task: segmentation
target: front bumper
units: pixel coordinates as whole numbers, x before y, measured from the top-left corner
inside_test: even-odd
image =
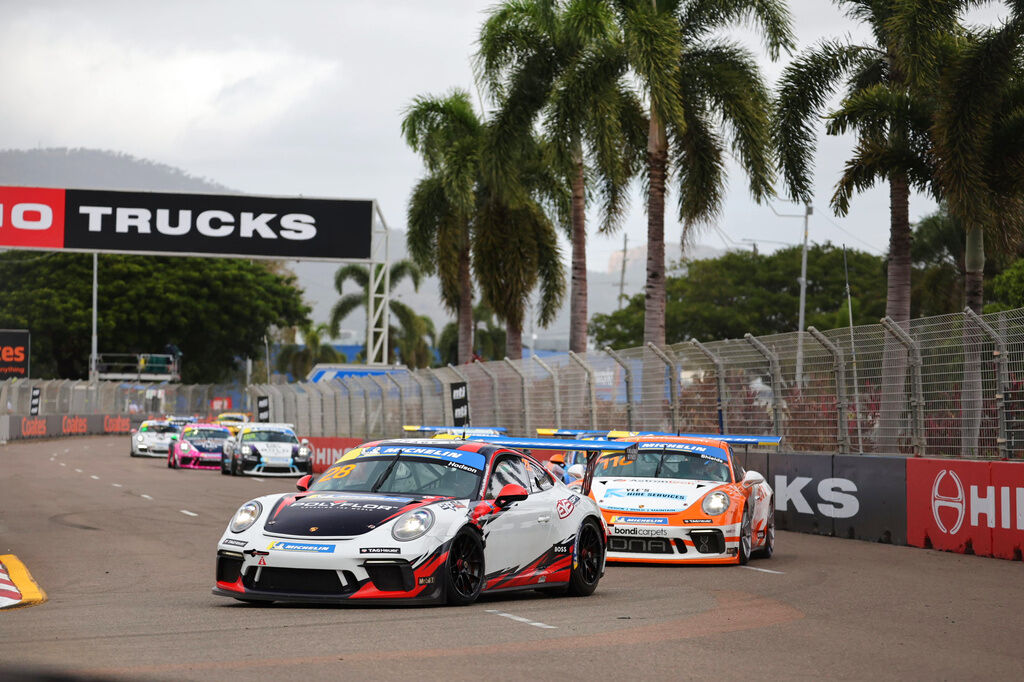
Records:
[[[170,450],[170,443],[142,443],[132,440],[131,451],[133,456],[154,457],[167,457]]]
[[[218,453],[190,453],[186,454],[182,453],[178,455],[178,465],[182,468],[194,469],[215,470],[220,469],[221,465],[221,455]]]
[[[652,526],[611,526],[609,530],[607,558],[609,562],[685,564],[735,564],[739,562],[739,524],[720,526],[702,524],[698,525],[658,527]]]
[[[425,604],[440,603],[445,600],[444,572],[449,542],[444,543],[430,551],[415,552],[392,541],[397,552],[366,553],[365,538],[316,541],[308,540],[283,541],[264,537],[246,548],[220,543],[217,554],[216,583],[212,594],[243,600],[324,603],[406,603]],[[275,549],[274,544],[314,548],[321,550],[300,551]],[[418,542],[413,545],[422,548],[424,544]]]
[[[241,469],[241,473],[248,475],[271,477],[286,477],[301,476],[312,473],[311,460],[300,462],[293,461],[286,465],[282,463],[268,463],[261,461],[252,461],[242,460]]]

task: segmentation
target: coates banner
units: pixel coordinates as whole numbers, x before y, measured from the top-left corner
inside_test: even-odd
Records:
[[[908,459],[907,464],[907,513],[908,545],[1010,559],[1020,558],[1024,540],[1024,462],[990,462],[926,459]]]
[[[0,247],[77,250],[90,252],[306,259],[317,260],[353,260],[370,258],[373,214],[373,201],[263,197],[239,195],[186,194],[10,187],[0,187]]]
[[[127,415],[109,414],[93,414],[87,415],[10,416],[8,439],[55,438],[70,436],[112,434],[127,434],[131,432],[132,426],[131,420]]]
[[[0,330],[0,381],[12,378],[28,378],[30,374],[30,333],[26,330]]]

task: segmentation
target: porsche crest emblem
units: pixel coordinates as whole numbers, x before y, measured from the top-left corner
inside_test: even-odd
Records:
[[[319,528],[320,527],[312,526],[314,527],[310,527],[309,530],[311,532],[316,532]]]

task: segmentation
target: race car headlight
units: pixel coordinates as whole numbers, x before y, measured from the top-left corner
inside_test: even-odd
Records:
[[[180,450],[184,451],[188,451],[191,447],[189,443],[185,441],[182,441],[180,445]]]
[[[392,529],[392,534],[395,539],[399,541],[408,541],[416,539],[425,534],[432,526],[434,522],[434,516],[432,512],[426,509],[419,509],[407,513],[398,519],[395,523]]]
[[[252,454],[252,450],[251,446],[247,445],[243,445],[241,448],[241,454],[244,455],[248,455]]]
[[[726,494],[720,491],[714,491],[706,496],[702,503],[703,512],[711,516],[716,516],[722,514],[729,508],[731,500]]]
[[[239,533],[251,527],[259,517],[262,511],[262,507],[259,502],[251,501],[239,508],[229,525],[230,532]]]
[[[142,443],[145,439],[145,437],[140,433],[136,435],[136,441]]]

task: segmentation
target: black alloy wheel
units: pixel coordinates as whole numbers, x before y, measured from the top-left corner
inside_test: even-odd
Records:
[[[595,522],[588,518],[582,525],[576,543],[574,560],[569,583],[568,594],[572,596],[588,596],[594,592],[601,577],[604,555],[604,545],[600,536],[600,532]]]
[[[456,535],[451,544],[445,570],[447,581],[447,600],[450,605],[467,605],[473,603],[481,592],[484,581],[484,556],[482,543],[479,536],[472,531],[462,530]]]

